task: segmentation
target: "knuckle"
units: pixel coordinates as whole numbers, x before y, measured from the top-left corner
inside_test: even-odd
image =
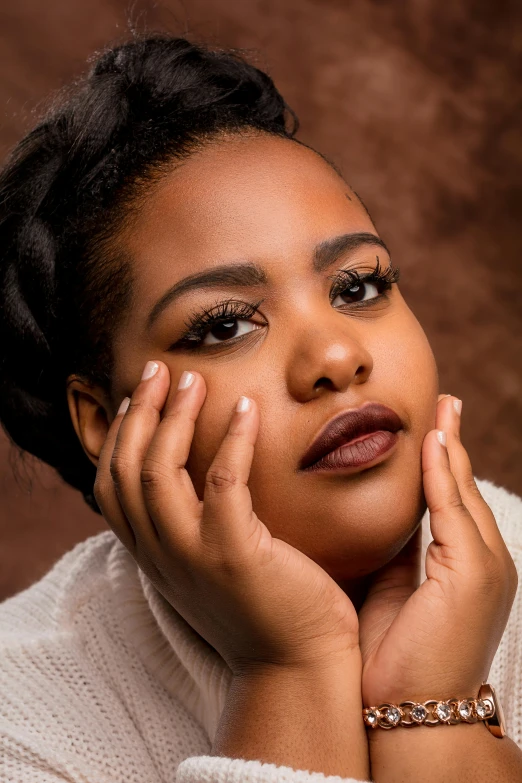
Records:
[[[483,584],[485,591],[511,589],[511,576],[509,566],[506,569],[506,563],[495,555],[493,552],[489,551],[482,568]]]
[[[446,505],[449,509],[453,509],[461,511],[465,508],[461,495],[458,491],[453,491],[448,494],[446,501]]]
[[[104,502],[108,489],[108,483],[105,478],[100,475],[100,473],[97,473],[94,483],[93,488],[93,493],[96,501],[99,507],[101,508]]]
[[[210,467],[206,475],[206,485],[211,491],[217,494],[224,492],[230,491],[238,482],[237,476],[231,468],[224,464],[217,464]]]
[[[476,483],[474,476],[469,474],[464,477],[463,481],[465,489],[472,495],[478,498],[482,498],[480,491]]]
[[[461,497],[459,493],[452,492],[439,502],[435,502],[431,510],[432,513],[457,512],[461,512],[466,510]]]
[[[132,464],[132,462],[121,449],[116,447],[111,458],[109,468],[111,476],[115,484],[119,485],[128,474]]]
[[[180,426],[186,421],[194,421],[195,419],[194,415],[190,412],[185,410],[177,405],[174,404],[173,406],[166,409],[162,416],[162,422],[164,423],[168,422],[173,428]]]
[[[126,415],[130,415],[133,416],[138,414],[149,409],[150,405],[144,400],[140,400],[139,398],[131,399]]]
[[[146,457],[143,462],[140,472],[140,480],[143,488],[149,491],[154,491],[160,487],[164,487],[166,482],[171,478],[171,472],[164,462],[154,457]]]

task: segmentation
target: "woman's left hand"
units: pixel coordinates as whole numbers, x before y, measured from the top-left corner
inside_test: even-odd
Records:
[[[435,428],[427,433],[422,446],[422,464],[424,492],[430,515],[430,525],[433,538],[426,551],[426,580],[419,586],[421,546],[421,526],[400,553],[377,572],[359,613],[360,643],[363,660],[362,687],[363,705],[374,706],[388,702],[475,697],[482,682],[486,681],[491,664],[507,623],[518,585],[517,569],[499,531],[494,515],[477,488],[468,454],[460,440],[460,416],[452,405],[456,397],[439,395]],[[437,440],[437,429],[447,433],[447,448]]]

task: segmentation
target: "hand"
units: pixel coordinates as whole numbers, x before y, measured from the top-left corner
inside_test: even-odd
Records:
[[[159,369],[153,377],[138,383],[126,412],[118,414],[112,422],[99,459],[94,494],[105,519],[157,589],[185,620],[225,659],[234,674],[272,664],[298,668],[326,668],[334,661],[345,661],[352,651],[360,665],[357,615],[351,601],[322,568],[291,545],[273,537],[254,512],[247,484],[259,425],[259,412],[254,400],[247,412],[233,412],[226,434],[207,473],[203,500],[199,500],[185,466],[191,445],[196,420],[206,395],[206,383],[198,372],[189,388],[178,389],[164,409],[171,381],[167,365],[157,361]]]
[[[363,660],[362,690],[364,706],[376,706],[385,702],[473,697],[486,679],[506,625],[518,585],[516,567],[498,529],[493,513],[482,497],[476,485],[468,455],[460,440],[460,417],[453,405],[454,397],[439,395],[435,428],[425,436],[422,449],[423,482],[433,539],[426,552],[426,580],[419,586],[421,526],[399,555],[377,572],[359,614],[361,649]],[[447,449],[437,441],[437,429],[447,432]]]

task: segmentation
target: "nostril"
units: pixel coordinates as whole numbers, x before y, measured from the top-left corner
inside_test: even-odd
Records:
[[[318,379],[314,385],[314,389],[318,389],[322,387],[332,388],[333,385],[331,379],[325,377],[321,377],[323,378]]]

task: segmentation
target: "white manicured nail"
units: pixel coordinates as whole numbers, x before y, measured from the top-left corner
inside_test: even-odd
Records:
[[[149,379],[155,375],[159,368],[159,364],[153,361],[148,361],[146,364],[142,374],[141,380],[145,380]]]
[[[461,413],[462,407],[462,400],[458,399],[454,399],[453,402],[454,408],[458,415],[462,414]]]
[[[124,414],[127,410],[129,406],[130,402],[130,397],[125,397],[122,401],[117,412],[117,415]]]
[[[193,373],[186,371],[184,371],[181,376],[178,385],[178,389],[184,389],[189,387],[193,382],[195,377]]]
[[[236,411],[241,412],[245,412],[249,410],[251,406],[251,401],[248,397],[244,396],[241,396],[238,401],[236,407]]]
[[[447,439],[446,432],[444,431],[437,431],[437,438],[441,445],[446,446]]]

